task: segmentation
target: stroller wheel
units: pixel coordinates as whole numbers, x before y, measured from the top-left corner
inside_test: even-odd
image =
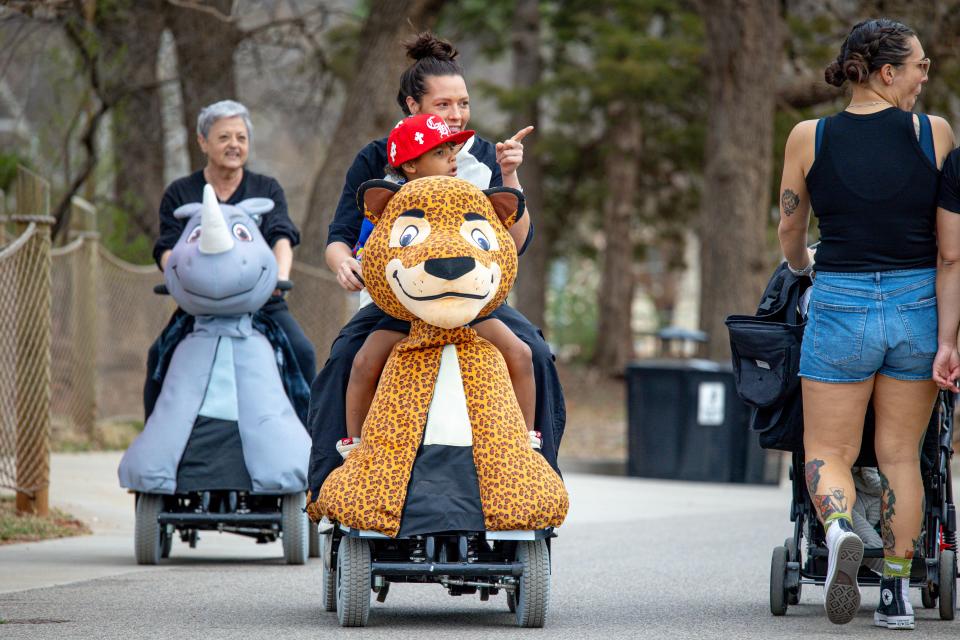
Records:
[[[792,536],[784,540],[784,547],[787,549],[789,562],[800,562],[799,550]],[[799,604],[802,590],[802,585],[798,582],[796,589],[787,591],[787,599],[788,605],[794,605]]]
[[[931,583],[921,588],[921,601],[924,608],[929,609],[935,608],[938,602],[937,589],[936,585]]]
[[[785,589],[786,565],[788,558],[787,547],[779,546],[773,550],[771,563],[770,586],[770,607],[771,613],[775,616],[781,616],[785,614],[788,608],[787,593]]]
[[[956,597],[957,567],[956,552],[950,549],[946,549],[941,552],[939,567],[939,609],[941,620],[954,620],[956,607]]]

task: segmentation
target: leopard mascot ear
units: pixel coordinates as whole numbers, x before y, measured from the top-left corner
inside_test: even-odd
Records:
[[[525,209],[525,200],[523,194],[519,191],[512,188],[504,187],[497,187],[482,191],[490,201],[493,208],[505,228],[509,229],[524,215]]]
[[[389,201],[395,193],[399,191],[401,186],[390,181],[379,179],[375,179],[364,182],[357,191],[357,206],[363,211],[365,216],[371,223],[376,224],[379,220]]]

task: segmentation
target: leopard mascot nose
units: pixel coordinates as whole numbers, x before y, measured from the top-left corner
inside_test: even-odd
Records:
[[[425,261],[424,268],[425,272],[432,276],[446,280],[455,280],[460,277],[473,270],[476,264],[474,258],[470,257],[453,257],[449,258],[443,258],[429,259]]]

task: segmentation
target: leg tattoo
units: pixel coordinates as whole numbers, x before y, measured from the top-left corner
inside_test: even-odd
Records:
[[[848,512],[848,502],[842,488],[832,487],[829,494],[818,494],[812,496],[812,501],[817,510],[820,515],[821,521],[826,524],[829,517],[835,514]]]
[[[842,488],[831,487],[828,494],[817,494],[820,481],[820,470],[826,463],[820,459],[815,459],[805,463],[805,477],[809,494],[822,522],[826,524],[829,517],[834,514],[848,512],[848,502]]]
[[[819,469],[825,464],[823,460],[815,459],[805,463],[805,475],[808,491],[811,496],[816,494],[817,489],[820,479]]]
[[[880,476],[882,492],[881,503],[881,521],[882,535],[885,553],[889,555],[896,555],[896,539],[893,530],[893,519],[895,515],[895,508],[896,498],[895,493],[892,489],[886,476],[881,471]]]

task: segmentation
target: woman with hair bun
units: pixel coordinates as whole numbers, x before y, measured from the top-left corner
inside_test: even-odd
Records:
[[[923,494],[918,451],[932,412],[938,386],[932,381],[932,364],[937,351],[936,242],[935,227],[939,168],[954,142],[950,125],[942,118],[910,113],[928,77],[931,62],[913,30],[890,19],[873,19],[856,24],[842,44],[839,55],[825,70],[825,80],[836,86],[851,84],[850,102],[840,114],[796,124],[787,141],[781,189],[779,239],[789,267],[796,275],[816,272],[799,363],[803,397],[805,472],[808,491],[825,530],[829,556],[824,603],[830,621],[840,624],[852,621],[861,603],[857,579],[864,544],[851,529],[851,510],[856,499],[851,469],[860,451],[866,407],[872,401],[876,417],[875,448],[884,489],[881,518],[884,560],[880,602],[873,618],[876,626],[913,629],[914,617],[907,594],[911,564],[920,536]],[[814,264],[806,248],[810,206],[817,214],[821,240]]]
[[[307,425],[313,436],[309,484],[314,499],[327,475],[342,462],[337,443],[346,437],[346,395],[350,377],[377,376],[388,349],[396,340],[379,340],[380,350],[359,352],[372,332],[399,338],[409,333],[409,323],[388,316],[373,304],[364,288],[359,254],[371,227],[357,204],[356,193],[361,184],[370,179],[396,180],[396,174],[388,169],[387,137],[368,143],[357,155],[347,173],[343,191],[329,229],[325,259],[344,290],[361,293],[361,307],[335,339],[328,359],[311,388],[311,410]],[[452,135],[466,129],[470,116],[470,99],[454,45],[428,32],[419,34],[404,45],[413,63],[402,73],[397,101],[404,115],[433,114],[443,118]],[[565,424],[565,406],[553,356],[539,329],[513,308],[504,303],[482,321],[503,324],[496,330],[511,331],[524,343],[515,353],[504,353],[512,379],[531,377],[535,381],[534,424],[541,436],[541,453],[556,470],[556,454]],[[495,144],[475,135],[463,143],[456,156],[457,176],[482,189],[504,186],[522,190],[517,171],[523,160],[523,139],[534,127],[526,127],[509,139]],[[533,236],[529,207],[523,217],[508,230],[521,254]],[[370,398],[351,404],[368,407]],[[514,371],[514,364],[527,369]]]

